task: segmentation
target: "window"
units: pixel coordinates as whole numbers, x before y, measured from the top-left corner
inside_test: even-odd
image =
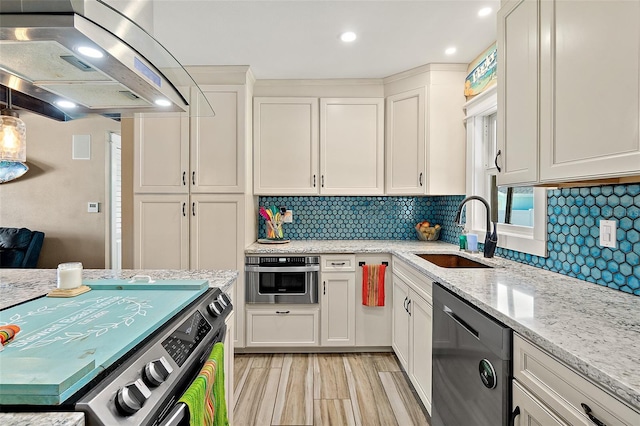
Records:
[[[492,222],[498,222],[498,247],[514,250],[546,257],[546,189],[531,187],[497,187],[496,182],[497,169],[494,161],[497,150],[497,99],[495,87],[466,103],[467,149],[467,194],[483,196],[490,203],[492,210]],[[480,203],[467,203],[467,230],[479,235],[481,241],[485,231],[486,223],[485,210]]]

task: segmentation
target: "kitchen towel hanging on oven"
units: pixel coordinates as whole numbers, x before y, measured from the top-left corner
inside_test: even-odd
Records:
[[[180,400],[188,406],[189,410],[189,422],[190,426],[228,426],[228,422],[227,411],[225,399],[224,378],[224,345],[221,343],[216,343],[206,363],[205,363],[198,376],[187,390]]]
[[[368,265],[366,264],[362,266],[363,279],[362,286],[362,304],[365,306],[384,306],[385,302],[385,277],[386,265]]]

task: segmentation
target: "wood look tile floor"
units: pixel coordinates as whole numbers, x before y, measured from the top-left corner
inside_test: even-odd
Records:
[[[394,354],[390,353],[351,353],[347,354],[236,354],[234,364],[234,389],[236,401],[234,412],[234,425],[241,426],[298,425],[323,425],[338,426],[342,425],[383,426],[430,425],[428,416],[402,371]]]

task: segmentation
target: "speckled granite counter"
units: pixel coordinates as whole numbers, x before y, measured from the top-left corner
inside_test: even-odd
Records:
[[[0,269],[0,309],[43,295],[56,288],[57,284],[57,269]],[[238,277],[238,272],[231,270],[122,270],[96,269],[84,269],[83,274],[83,279],[130,279],[136,275],[147,275],[155,279],[192,279],[196,280],[203,279],[209,280],[210,287],[221,287],[225,292]]]
[[[506,324],[516,332],[532,341],[640,411],[640,365],[638,358],[640,351],[640,297],[631,295],[541,269],[499,258],[484,259],[481,253],[465,256],[492,265],[494,269],[449,269],[439,267],[418,257],[414,253],[458,252],[456,246],[440,242],[398,241],[326,241],[297,241],[281,245],[265,245],[256,243],[247,248],[246,254],[293,253],[391,253],[414,267],[431,281],[437,281],[472,304]]]
[[[43,425],[52,426],[82,426],[85,424],[84,419],[84,414],[77,412],[52,412],[48,413],[0,413],[0,423],[4,426],[26,426],[30,425],[37,426]]]
[[[56,288],[57,278],[57,271],[53,269],[0,269],[0,309],[41,296]],[[224,270],[220,271],[210,270],[109,270],[98,269],[84,269],[82,278],[87,280],[98,279],[129,279],[136,275],[148,275],[155,279],[204,279],[209,280],[210,287],[219,287],[226,291],[233,285],[238,275],[238,271]],[[84,413],[43,412],[41,413],[0,413],[0,424],[4,426],[48,425],[55,426],[84,426]]]

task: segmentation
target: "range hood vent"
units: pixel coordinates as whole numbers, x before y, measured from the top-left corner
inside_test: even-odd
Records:
[[[29,106],[14,104],[18,108],[29,109],[36,100],[49,104],[56,110],[60,101],[72,102],[76,107],[62,110],[66,120],[90,114],[100,114],[111,117],[131,116],[135,113],[161,112],[188,113],[189,88],[198,86],[188,73],[168,51],[136,23],[101,0],[1,0],[0,8],[0,85],[10,87],[13,91],[25,94],[30,99]],[[199,108],[198,115],[212,116],[214,111],[206,104],[204,110]],[[157,101],[169,101],[167,106],[158,106]],[[51,107],[41,107],[40,111],[50,111]],[[86,48],[93,49],[88,57]]]

